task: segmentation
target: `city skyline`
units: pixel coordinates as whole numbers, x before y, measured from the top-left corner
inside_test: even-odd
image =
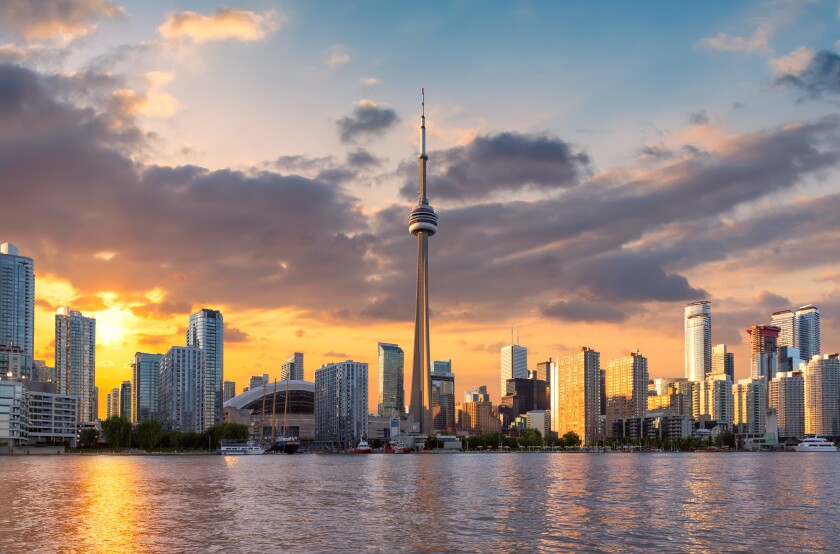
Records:
[[[447,235],[430,250],[431,359],[452,359],[458,391],[486,383],[493,400],[500,398],[499,353],[513,324],[534,361],[565,355],[586,344],[609,360],[640,349],[649,360],[651,378],[684,375],[683,305],[702,298],[712,301],[712,342],[735,354],[735,381],[749,377],[750,344],[744,328],[771,324],[771,313],[813,304],[822,312],[821,352],[837,352],[840,305],[836,223],[840,122],[835,114],[838,85],[819,72],[838,60],[836,5],[779,3],[643,8],[619,5],[607,15],[583,6],[486,4],[473,24],[474,6],[449,3],[419,17],[384,3],[324,10],[318,6],[265,2],[225,5],[195,2],[163,8],[143,2],[103,2],[70,14],[18,11],[0,19],[0,80],[10,92],[2,101],[0,180],[3,202],[0,236],[35,261],[34,358],[52,363],[55,310],[64,305],[97,319],[96,382],[102,415],[106,393],[128,377],[135,352],[162,353],[182,343],[189,315],[207,307],[225,313],[224,377],[242,385],[255,373],[276,376],[288,352],[305,352],[311,367],[352,359],[374,364],[378,341],[412,346],[413,238],[405,232],[405,215],[416,195],[417,92],[426,86],[431,143],[429,183]],[[652,38],[623,42],[625,32]],[[368,399],[378,398],[372,373]],[[599,32],[606,23],[624,32]]]

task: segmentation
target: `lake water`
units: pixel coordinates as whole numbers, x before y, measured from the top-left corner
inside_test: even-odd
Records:
[[[350,456],[345,455],[152,457],[78,456],[0,458],[0,552],[228,552],[321,551],[597,551],[620,552],[636,550],[685,551],[840,551],[840,455],[813,453],[739,454],[531,454],[390,455]]]

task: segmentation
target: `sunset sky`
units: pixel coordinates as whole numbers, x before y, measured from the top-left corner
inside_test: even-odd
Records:
[[[430,201],[440,215],[439,233],[430,240],[431,357],[452,359],[457,391],[486,383],[495,402],[499,396],[499,351],[516,325],[531,366],[586,344],[602,353],[602,362],[638,348],[649,358],[651,377],[683,375],[683,304],[698,299],[712,300],[713,341],[734,347],[737,379],[748,376],[747,326],[769,322],[770,312],[813,302],[822,310],[822,351],[840,351],[840,7],[837,2],[492,2],[231,2],[0,0],[0,242],[11,242],[36,261],[36,358],[53,363],[54,310],[63,304],[97,318],[97,378],[102,416],[106,392],[130,376],[129,362],[135,351],[160,352],[183,343],[189,314],[203,307],[222,309],[226,325],[225,377],[242,389],[251,374],[278,376],[281,362],[293,351],[305,352],[307,380],[323,362],[351,359],[370,363],[370,406],[376,406],[376,341],[399,343],[405,351],[409,383],[417,240],[408,233],[407,220],[418,186],[420,87],[426,87]]]

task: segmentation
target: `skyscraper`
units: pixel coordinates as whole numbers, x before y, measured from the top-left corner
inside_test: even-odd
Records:
[[[432,383],[432,415],[434,432],[454,432],[456,420],[455,403],[455,376],[451,369],[451,359],[441,361],[434,361],[431,377]]]
[[[713,347],[712,352],[712,375],[721,374],[728,375],[734,383],[734,353],[728,352],[726,344],[720,344]]]
[[[551,408],[552,430],[562,437],[566,432],[573,431],[578,435],[585,446],[591,444],[600,439],[600,353],[585,346],[577,352],[558,357],[552,367]]]
[[[733,386],[733,425],[737,433],[751,435],[762,435],[766,432],[767,400],[767,380],[763,378],[741,379]]]
[[[733,417],[733,400],[732,391],[733,383],[727,375],[713,375],[701,382],[695,382],[692,387],[693,399],[692,404],[693,416],[695,420],[709,419],[715,421],[724,426],[731,426]]]
[[[506,395],[506,384],[509,379],[520,378],[528,378],[527,359],[527,348],[517,344],[513,344],[501,348],[501,381],[500,396]]]
[[[187,346],[196,346],[205,352],[205,364],[204,399],[203,406],[205,411],[204,418],[204,428],[221,422],[222,410],[222,383],[224,379],[224,328],[223,317],[220,311],[206,308],[190,316],[187,334]]]
[[[746,331],[750,335],[751,355],[751,379],[762,377],[768,382],[774,377],[778,370],[778,351],[777,342],[781,329],[775,326],[761,325],[755,325]]]
[[[119,415],[125,418],[129,421],[131,421],[132,407],[132,386],[130,381],[123,381],[120,388],[119,399]]]
[[[160,418],[165,428],[171,430],[202,433],[206,429],[205,386],[206,363],[205,359],[206,351],[195,346],[172,346],[160,361],[159,396],[159,410]]]
[[[90,422],[95,421],[96,412],[95,399],[96,335],[96,319],[85,317],[79,312],[64,307],[59,309],[55,317],[55,363],[58,393],[78,397],[78,416],[81,422]]]
[[[315,402],[316,442],[344,449],[356,446],[359,441],[368,437],[368,364],[349,360],[344,362],[325,364],[315,371]]]
[[[803,438],[805,434],[805,385],[802,371],[792,371],[790,372],[779,372],[770,383],[769,396],[769,406],[776,410],[778,419],[778,433],[781,438]]]
[[[684,350],[685,376],[690,381],[703,381],[711,372],[712,367],[711,352],[712,343],[711,334],[711,305],[709,301],[697,301],[686,305],[684,313]]]
[[[150,419],[159,419],[159,407],[158,403],[160,362],[163,357],[163,354],[153,354],[137,352],[131,362],[132,376],[131,399],[131,422],[137,423]]]
[[[608,436],[613,436],[612,423],[618,419],[636,417],[644,417],[647,408],[648,386],[648,359],[637,352],[631,352],[628,356],[608,361],[605,377],[606,399],[606,432]]]
[[[378,415],[390,417],[393,413],[401,415],[405,413],[404,389],[404,352],[398,345],[379,342],[378,347],[378,384],[379,388],[378,409]]]
[[[800,365],[803,361],[799,349],[791,346],[781,346],[778,350],[778,360],[779,372],[785,372],[798,371]]]
[[[421,433],[430,433],[432,429],[431,403],[430,350],[428,296],[428,239],[437,232],[438,217],[428,200],[426,192],[426,165],[428,158],[426,151],[426,137],[424,99],[421,121],[420,186],[417,203],[409,215],[409,232],[418,238],[417,282],[416,295],[414,349],[413,354],[411,398],[409,414],[409,430]]]
[[[799,308],[795,313],[795,323],[796,341],[795,345],[800,351],[802,359],[808,361],[814,356],[821,353],[820,332],[820,313],[818,307],[811,305],[807,305]]]
[[[31,258],[21,256],[18,248],[11,243],[2,243],[0,247],[0,344],[17,347],[21,350],[20,367],[21,375],[14,375],[15,379],[25,376],[28,378],[33,359],[34,315],[35,295],[34,263]]]
[[[293,380],[304,380],[304,354],[299,352],[293,352],[281,366],[280,380],[284,380],[288,379]]]
[[[119,388],[114,387],[106,396],[106,401],[107,409],[106,418],[110,418],[119,415],[119,396],[120,392]]]
[[[770,325],[780,327],[780,332],[777,341],[778,348],[787,346],[792,347],[796,347],[796,329],[794,312],[789,309],[775,312],[771,316]]]
[[[223,381],[223,404],[236,396],[236,385],[234,381]]]
[[[804,371],[805,417],[805,433],[831,437],[840,435],[840,371],[840,359],[837,354],[827,354],[823,355],[813,355]]]

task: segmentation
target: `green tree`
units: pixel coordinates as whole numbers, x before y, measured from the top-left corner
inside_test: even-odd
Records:
[[[429,434],[426,439],[424,446],[425,450],[432,450],[438,448],[442,448],[442,444],[437,438],[437,436],[433,434]]]
[[[92,428],[86,428],[81,431],[80,437],[80,446],[86,448],[90,448],[95,447],[99,439],[99,430]]]
[[[131,430],[131,424],[125,417],[115,415],[110,417],[102,422],[102,428],[107,442],[111,448],[119,448],[130,446]]]
[[[144,420],[135,427],[132,432],[132,442],[138,447],[147,450],[157,447],[163,436],[163,432],[162,423],[157,420]]]
[[[569,447],[579,447],[581,444],[581,440],[578,434],[573,431],[567,431],[562,437],[561,442],[562,446]]]
[[[525,430],[520,440],[520,445],[526,447],[530,447],[541,446],[542,442],[542,437],[540,432],[536,429],[529,429],[531,428]]]

